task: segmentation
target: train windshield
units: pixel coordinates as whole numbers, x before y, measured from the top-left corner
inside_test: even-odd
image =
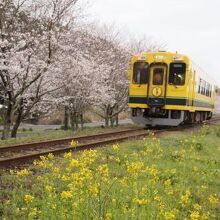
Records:
[[[163,84],[163,80],[164,70],[163,68],[154,68],[153,73],[153,84],[156,85],[162,85]]]
[[[136,84],[147,84],[149,79],[149,65],[145,62],[137,62],[135,63],[134,64],[133,79],[133,83]]]
[[[186,64],[184,63],[171,63],[170,66],[169,83],[175,85],[183,85],[185,84],[185,80]]]

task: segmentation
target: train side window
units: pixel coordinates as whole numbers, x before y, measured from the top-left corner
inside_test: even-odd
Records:
[[[147,84],[149,79],[149,65],[145,62],[137,62],[135,63],[134,64],[133,79],[133,83],[136,84]]]
[[[203,95],[206,95],[206,85],[207,87],[206,81],[204,81],[204,85],[203,90],[204,88],[203,92]]]
[[[203,90],[202,94],[205,95],[206,82],[203,80]]]
[[[153,85],[162,85],[163,84],[163,80],[164,70],[163,68],[154,68],[153,73]]]
[[[171,63],[170,66],[169,83],[169,84],[180,85],[184,85],[185,83],[186,66],[186,64],[184,63]]]
[[[208,83],[206,83],[206,96],[209,96],[210,90],[210,84]]]
[[[202,87],[202,79],[200,77],[199,82],[198,93],[201,93],[202,89],[201,85]]]
[[[202,94],[203,96],[204,92],[204,80],[202,79],[200,79],[200,86],[201,90],[200,88],[200,94]]]

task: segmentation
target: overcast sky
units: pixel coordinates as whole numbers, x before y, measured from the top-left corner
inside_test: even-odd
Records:
[[[173,52],[177,51],[191,57],[194,61],[197,64],[215,79],[218,85],[220,86],[220,0],[135,0],[93,0],[92,6],[89,9],[89,14],[103,23],[110,23],[114,22],[118,27],[122,27],[122,29],[130,35],[139,36],[145,35],[151,37],[155,40],[166,44],[166,50]]]

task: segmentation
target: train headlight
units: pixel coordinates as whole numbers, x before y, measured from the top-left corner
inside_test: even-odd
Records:
[[[184,59],[184,57],[179,55],[177,55],[173,57],[173,61],[183,61]]]

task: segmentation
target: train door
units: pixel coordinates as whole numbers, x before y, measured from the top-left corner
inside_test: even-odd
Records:
[[[155,64],[150,67],[150,81],[148,91],[148,102],[150,106],[164,106],[166,103],[166,80],[167,66],[162,64]]]

